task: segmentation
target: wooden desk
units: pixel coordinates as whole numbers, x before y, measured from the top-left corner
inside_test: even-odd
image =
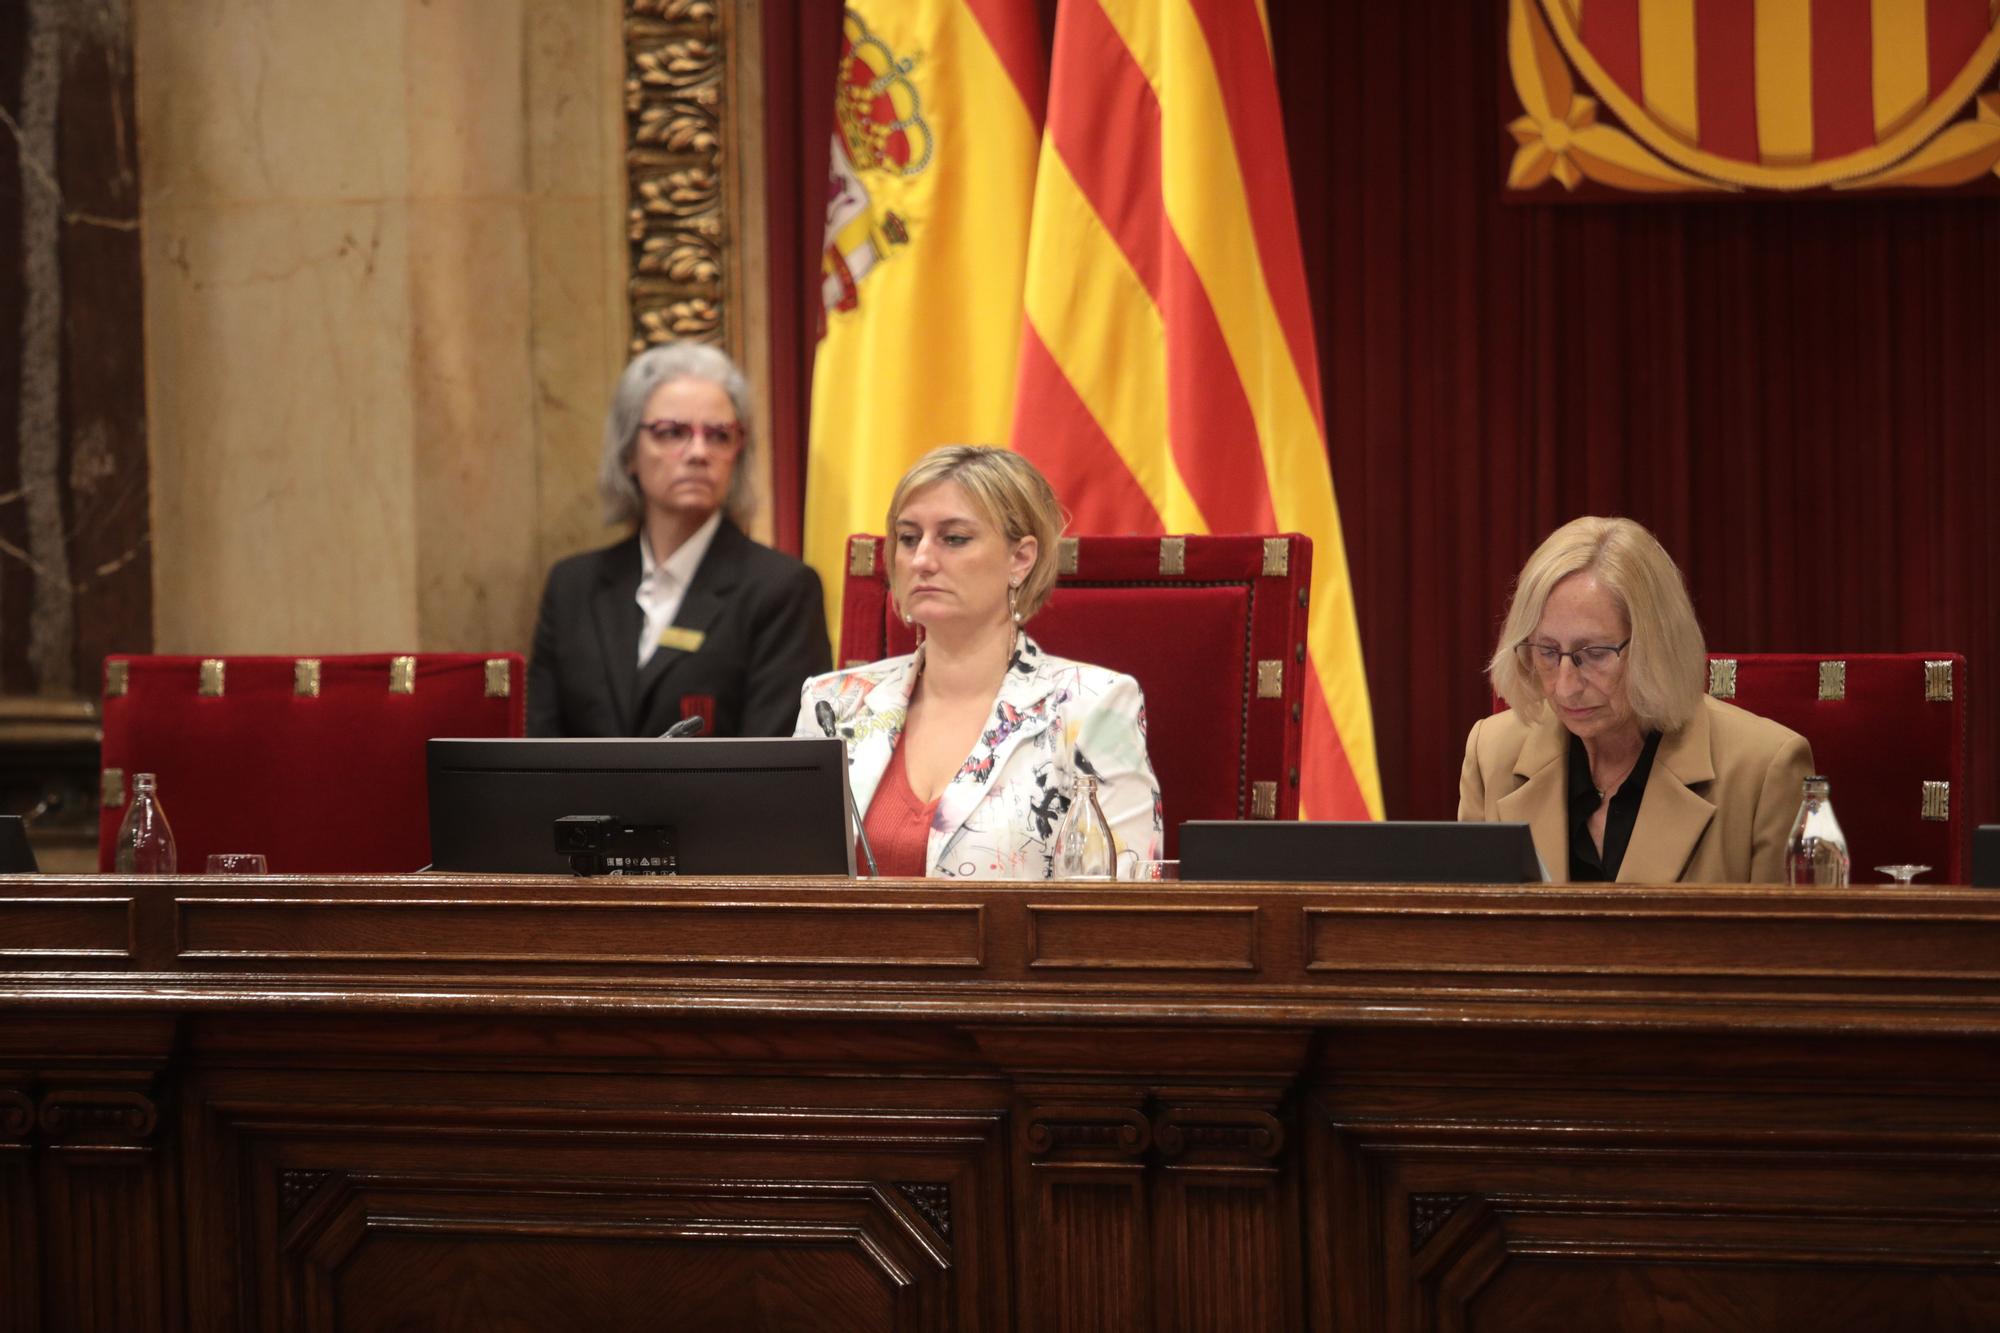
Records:
[[[2000,894],[1970,890],[1548,889],[998,885],[426,878],[31,878],[0,881],[0,1326],[11,1329],[1468,1329],[1994,1329],[2000,1319]]]

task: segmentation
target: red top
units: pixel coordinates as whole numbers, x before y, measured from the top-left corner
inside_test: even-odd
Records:
[[[927,840],[937,801],[921,802],[909,783],[904,752],[898,743],[862,821],[880,876],[923,877],[927,874]]]

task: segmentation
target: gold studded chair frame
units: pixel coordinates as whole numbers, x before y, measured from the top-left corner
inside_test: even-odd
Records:
[[[118,656],[105,659],[99,868],[113,869],[115,841],[136,772],[154,772],[183,872],[200,872],[211,852],[263,853],[273,873],[409,872],[429,863],[425,744],[431,737],[517,737],[524,734],[524,660],[519,654],[372,654],[315,658],[265,657]]]
[[[1190,819],[1296,819],[1298,812],[1307,604],[1312,555],[1310,538],[1289,536],[1087,537],[1062,539],[1058,555],[1059,583],[1047,606],[1025,627],[1047,652],[1133,674],[1145,691],[1150,756],[1160,783],[1166,823],[1166,855],[1177,856],[1179,824]],[[914,631],[902,623],[889,596],[883,539],[854,535],[844,584],[840,663],[851,666],[913,651]]]
[[[1709,657],[1709,693],[1797,730],[1811,743],[1817,770],[1830,779],[1832,802],[1849,844],[1854,884],[1884,881],[1874,866],[1919,863],[1933,867],[1924,882],[1961,884],[1969,881],[1972,799],[1967,747],[1970,694],[1965,658],[1951,653],[1869,654],[1716,654]]]

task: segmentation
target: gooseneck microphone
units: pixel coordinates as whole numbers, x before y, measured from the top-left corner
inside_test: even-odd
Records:
[[[843,786],[851,822],[867,863],[870,877],[880,877],[877,865],[857,808],[851,786],[843,769]],[[826,737],[839,740],[834,709],[829,701],[821,700],[815,704],[814,714]]]
[[[660,734],[660,739],[690,738],[699,735],[705,728],[705,718],[698,713],[678,721]]]

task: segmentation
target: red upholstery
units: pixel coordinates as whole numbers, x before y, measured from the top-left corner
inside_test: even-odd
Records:
[[[102,757],[104,794],[100,818],[100,869],[109,871],[133,773],[155,772],[183,872],[200,872],[213,852],[262,852],[273,873],[407,872],[430,862],[424,741],[432,737],[518,737],[525,733],[524,666],[520,655],[416,655],[410,693],[391,692],[392,655],[378,654],[321,658],[235,657],[221,659],[220,695],[202,694],[203,658],[170,656],[107,658]],[[318,661],[318,695],[298,692],[297,667],[300,662]]]
[[[1149,750],[1160,783],[1166,818],[1166,855],[1177,856],[1179,823],[1191,819],[1297,818],[1303,676],[1296,656],[1305,642],[1311,540],[1295,534],[1269,540],[1276,549],[1267,575],[1266,538],[1254,536],[1164,538],[1184,544],[1179,573],[1163,573],[1163,539],[1151,537],[1085,537],[1072,539],[1076,562],[1028,629],[1047,651],[1133,674],[1147,700]],[[913,650],[914,634],[892,611],[879,537],[850,537],[839,661],[855,665]],[[1282,681],[1276,697],[1259,698],[1259,662]]]
[[[1968,684],[1963,656],[1945,653],[1835,655],[1711,654],[1710,662],[1735,662],[1734,704],[1792,727],[1811,743],[1817,771],[1830,779],[1831,800],[1848,840],[1854,883],[1881,882],[1873,867],[1893,863],[1927,864],[1934,869],[1923,882],[1962,884],[1969,878],[1971,794],[1967,747]],[[1929,700],[1926,694],[1926,662],[1949,662],[1950,698]],[[1844,698],[1821,700],[1821,663],[1844,664]],[[1925,817],[1925,783],[1948,783],[1944,818]],[[1711,665],[1711,692],[1724,698],[1725,683]]]
[[[1969,685],[1964,657],[1947,653],[1815,655],[1710,653],[1710,693],[1795,730],[1811,743],[1817,771],[1829,779],[1831,798],[1849,844],[1853,883],[1882,882],[1875,866],[1897,862],[1932,866],[1922,882],[1959,884],[1969,882],[1972,798],[1967,750]],[[1841,670],[1828,672],[1828,693],[1834,693],[1837,674],[1842,697],[1821,699],[1822,664],[1837,664]],[[1926,796],[1926,783],[1946,784],[1941,799]],[[1940,685],[1927,689],[1927,680],[1935,674]]]

